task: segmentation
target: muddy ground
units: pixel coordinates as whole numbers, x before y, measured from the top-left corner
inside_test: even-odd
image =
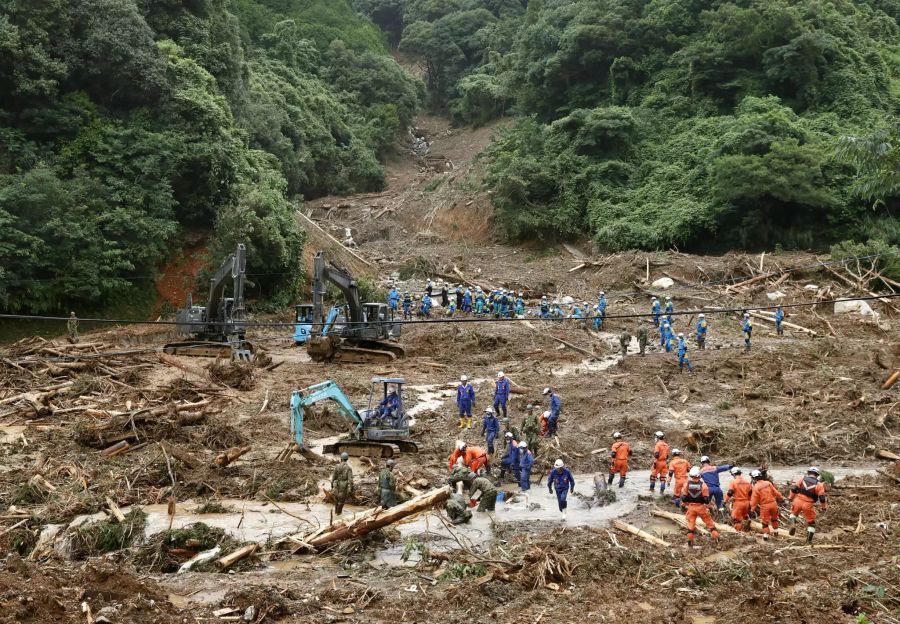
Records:
[[[75,361],[64,339],[49,345],[33,339],[4,347],[0,364],[0,551],[7,553],[0,569],[0,622],[172,622],[211,621],[298,622],[443,621],[470,618],[517,621],[825,622],[896,621],[900,614],[900,489],[876,470],[896,470],[878,451],[900,452],[899,384],[889,391],[880,388],[900,360],[896,304],[872,302],[879,318],[834,314],[832,303],[789,309],[787,320],[817,333],[789,329],[779,338],[771,324],[756,319],[753,350],[744,354],[738,313],[710,314],[709,349],[689,353],[697,372],[679,373],[675,356],[652,344],[646,356],[619,354],[618,335],[646,320],[611,317],[649,311],[649,294],[672,294],[678,309],[751,308],[771,305],[766,293],[780,290],[785,303],[813,303],[860,292],[857,287],[819,267],[813,254],[694,256],[674,252],[607,255],[583,240],[567,247],[507,246],[495,242],[488,199],[479,189],[477,155],[496,128],[451,130],[442,119],[426,118],[419,125],[432,142],[429,159],[400,154],[390,166],[390,190],[376,195],[317,200],[304,209],[335,237],[351,226],[362,257],[373,263],[382,282],[399,278],[401,288],[420,293],[428,276],[523,291],[533,307],[541,294],[594,301],[600,288],[608,292],[610,318],[600,333],[570,322],[409,325],[400,338],[408,356],[389,366],[314,364],[290,341],[290,329],[256,330],[251,337],[272,360],[213,379],[203,358],[160,359],[153,351],[171,338],[164,327],[124,327],[81,336],[87,347]],[[330,520],[324,493],[333,462],[295,454],[279,459],[290,442],[288,401],[292,389],[335,379],[357,406],[366,405],[372,375],[405,376],[407,407],[415,407],[414,435],[422,451],[398,458],[400,482],[441,486],[455,439],[478,443],[480,430],[458,432],[453,401],[455,380],[463,373],[476,381],[476,415],[489,405],[496,371],[503,370],[518,388],[509,405],[512,423],[520,425],[526,403],[544,404],[541,388],[551,385],[564,399],[558,440],[541,442],[529,500],[518,499],[458,530],[447,529],[441,509],[318,554],[292,554],[298,546],[287,538]],[[702,536],[690,552],[677,525],[649,514],[656,507],[675,509],[646,491],[653,436],[658,428],[694,462],[703,453],[722,463],[772,467],[779,486],[813,463],[835,474],[828,513],[821,518],[817,549],[784,537],[767,544],[754,537],[725,534],[717,548]],[[592,475],[608,470],[604,451],[617,429],[634,445],[633,473],[613,504],[591,507]],[[577,473],[578,488],[567,523],[561,522],[541,479],[559,456]],[[259,543],[258,552],[223,573],[210,564],[196,572],[174,573],[191,556],[219,544],[224,555],[248,543]],[[358,488],[351,513],[373,505],[378,463],[353,459]],[[347,430],[334,411],[320,409],[305,422],[310,446]],[[656,546],[609,526],[617,517],[670,543]],[[228,466],[215,465],[215,457],[233,447],[250,449]],[[771,271],[774,275],[733,291],[725,286]],[[111,500],[126,516],[125,523],[107,519]],[[676,283],[666,292],[650,285],[663,276]],[[676,331],[694,326],[695,317],[677,317]],[[121,439],[129,444],[126,453],[105,455]],[[519,490],[509,481],[502,486],[511,497]]]

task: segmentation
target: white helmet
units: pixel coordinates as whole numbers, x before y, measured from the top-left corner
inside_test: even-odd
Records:
[[[763,474],[757,469],[753,470],[752,470],[750,474],[751,478],[756,479],[760,478]]]
[[[508,438],[513,438],[513,436],[512,432],[507,431],[505,434],[505,437]]]
[[[665,436],[664,432],[660,431],[656,431],[654,435],[657,438],[661,439],[665,437]]]
[[[700,475],[700,470],[697,466],[693,467],[689,470],[689,476],[692,477],[699,477]]]
[[[658,298],[657,296],[653,296],[652,299],[653,300],[657,300]]]
[[[698,316],[699,319],[701,319],[705,318],[705,314],[701,313]]]
[[[744,313],[744,317],[747,318],[751,317],[749,312],[745,312],[747,313]]]
[[[545,295],[540,298],[543,300],[547,300],[547,296]]]
[[[672,450],[672,454],[673,456],[677,456],[682,454],[682,450],[676,448]]]
[[[670,296],[666,296],[666,300],[669,301],[671,301],[672,297]]]
[[[465,443],[461,440],[457,440],[456,443],[456,449],[458,450],[462,450],[464,447],[465,449]]]
[[[485,409],[485,414],[489,414],[493,415],[494,413],[493,408],[489,407]]]
[[[601,296],[605,296],[605,292],[604,291],[600,291],[599,295]]]
[[[550,394],[551,390],[550,387],[545,387],[542,392],[543,396],[544,395]]]
[[[678,337],[680,338],[684,338],[684,333],[680,332],[679,331]]]
[[[612,437],[616,439],[623,437],[621,433],[617,431],[616,433],[615,431]]]
[[[664,327],[670,327],[670,323],[668,322],[664,322]]]
[[[523,292],[519,292],[518,295],[520,297],[524,296],[523,295]]]
[[[742,474],[742,472],[740,468],[736,467],[732,467],[730,471],[731,474],[735,476]]]
[[[526,441],[523,441],[519,443],[519,448],[527,448],[527,446],[528,446]]]
[[[548,418],[551,416],[551,412],[548,410],[543,412],[543,416],[546,418]]]
[[[562,459],[560,458],[555,461],[554,466],[556,468],[560,468],[564,467],[564,463]]]
[[[499,378],[503,378],[505,375],[503,371],[499,371],[497,374],[498,379]]]
[[[705,455],[703,455],[702,457],[701,455],[700,462],[703,463],[710,463],[711,461],[709,457]]]
[[[809,468],[807,472],[810,473],[814,474],[818,476],[820,473],[820,471],[818,467],[813,466]]]
[[[465,382],[467,382],[468,381],[468,377],[465,375],[461,375],[460,380],[460,381]]]

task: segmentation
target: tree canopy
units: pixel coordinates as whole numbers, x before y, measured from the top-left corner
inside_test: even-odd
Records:
[[[721,0],[366,0],[357,5],[368,16],[390,15],[390,33],[402,32],[398,49],[419,56],[427,67],[428,107],[449,112],[458,123],[480,124],[507,114],[516,119],[489,148],[487,180],[502,230],[511,238],[561,238],[588,232],[609,249],[683,247],[701,250],[775,245],[817,247],[848,237],[860,240],[894,231],[898,206],[896,118],[900,104],[900,2],[896,0]]]
[[[341,0],[0,0],[0,234],[0,305],[8,310],[61,311],[70,306],[96,310],[148,286],[156,270],[177,250],[184,232],[208,233],[211,260],[217,264],[239,239],[247,242],[249,271],[263,295],[291,296],[300,277],[302,234],[292,214],[301,200],[326,194],[378,190],[385,184],[379,159],[411,123],[424,88],[391,59],[381,32]]]

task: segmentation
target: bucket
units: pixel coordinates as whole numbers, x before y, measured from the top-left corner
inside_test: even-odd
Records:
[[[505,497],[505,493],[504,491],[500,491],[497,495],[496,502],[503,502]]]

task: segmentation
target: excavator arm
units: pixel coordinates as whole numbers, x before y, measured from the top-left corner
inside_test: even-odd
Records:
[[[329,399],[335,402],[341,415],[353,423],[354,434],[363,427],[363,419],[352,405],[347,397],[336,383],[332,381],[328,381],[310,386],[302,390],[294,390],[290,401],[291,415],[291,432],[297,444],[303,448],[303,423],[305,408],[316,403]]]
[[[327,283],[332,283],[340,290],[344,297],[348,307],[349,316],[348,321],[352,326],[363,322],[363,311],[357,284],[353,277],[344,271],[327,264],[323,252],[318,252],[315,257],[314,262],[313,292],[314,322],[321,325],[324,321],[324,299],[327,289]]]

